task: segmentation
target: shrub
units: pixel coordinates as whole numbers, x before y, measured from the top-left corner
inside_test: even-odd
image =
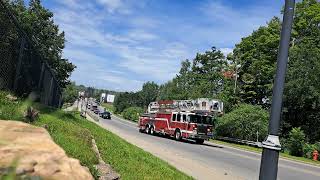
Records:
[[[302,131],[300,127],[298,128],[294,128],[290,131],[288,140],[287,145],[288,150],[290,155],[298,156],[302,156],[303,155],[303,151],[305,142],[305,135],[303,131]],[[306,147],[306,151],[308,148],[310,147]]]
[[[314,150],[318,150],[316,151],[320,152],[320,142],[316,142],[315,144],[310,144],[306,143],[303,147],[303,156],[307,158],[311,159],[313,158],[313,154]]]
[[[313,154],[312,156],[313,151],[317,148],[316,147],[314,144],[311,144],[305,143],[303,146],[303,156],[307,158],[312,159]]]
[[[220,136],[229,137],[248,140],[256,141],[257,137],[257,130],[259,134],[258,138],[260,142],[262,140],[267,136],[268,116],[268,112],[259,106],[255,106],[246,104],[241,104],[238,108],[226,114],[222,117],[218,119],[217,128],[216,127],[217,135]]]
[[[24,118],[25,122],[29,122],[27,123],[34,122],[39,116],[39,112],[32,107],[30,105],[24,113]]]
[[[126,108],[122,113],[122,116],[126,119],[137,122],[140,114],[143,113],[143,109],[139,107],[128,107],[130,108]]]
[[[319,152],[320,152],[320,142],[316,142],[314,145],[315,149]]]

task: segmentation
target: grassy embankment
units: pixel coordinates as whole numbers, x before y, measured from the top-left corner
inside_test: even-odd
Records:
[[[23,112],[31,104],[40,111],[40,117],[33,124],[37,126],[48,125],[48,130],[54,141],[64,149],[69,156],[79,159],[82,165],[87,166],[95,177],[97,176],[97,172],[95,171],[93,166],[99,162],[91,148],[91,136],[95,139],[103,160],[109,163],[120,174],[122,179],[193,179],[179,171],[164,161],[156,157],[129,143],[112,133],[107,131],[99,126],[80,117],[78,112],[63,112],[65,111],[50,108],[19,99],[16,101],[9,101],[5,96],[8,94],[4,92],[0,92],[0,119],[7,120],[14,120],[23,121]]]

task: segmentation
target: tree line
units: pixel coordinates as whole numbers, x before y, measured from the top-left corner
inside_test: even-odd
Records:
[[[79,97],[79,92],[85,92],[85,96],[95,98],[96,100],[100,100],[101,94],[103,93],[115,95],[117,96],[120,92],[113,91],[104,89],[100,89],[92,87],[88,87],[83,85],[76,85],[76,83],[74,82],[70,82],[65,88],[63,94],[63,99],[64,103],[74,103]]]
[[[171,80],[163,84],[158,85],[153,82],[146,82],[143,86],[141,91],[135,92],[126,92],[118,95],[114,104],[117,112],[121,112],[129,107],[135,106],[145,108],[150,101],[165,99],[191,99],[203,97],[214,98],[222,100],[225,105],[225,116],[219,118],[219,123],[223,128],[232,126],[224,126],[226,123],[230,125],[229,120],[242,122],[248,124],[256,119],[245,119],[240,116],[247,117],[248,114],[258,112],[264,114],[256,124],[257,128],[249,127],[250,131],[254,131],[259,129],[266,134],[267,130],[267,122],[272,99],[272,90],[275,74],[281,27],[281,20],[277,17],[273,17],[264,25],[255,30],[248,36],[242,38],[240,42],[236,44],[232,52],[225,57],[221,51],[214,47],[203,53],[197,53],[192,60],[187,59],[182,61],[179,73]],[[285,85],[281,127],[281,138],[290,139],[290,134],[303,134],[304,142],[315,143],[320,141],[320,38],[320,3],[316,0],[304,0],[297,3],[296,7],[290,44],[288,67]],[[241,126],[237,126],[236,129],[228,128],[220,132],[226,132],[230,136],[236,136],[234,132],[238,130],[242,133],[246,133]],[[231,113],[234,111],[242,113]],[[249,139],[253,140],[253,136]]]
[[[31,0],[27,6],[24,0],[4,0],[5,4],[15,17],[19,24],[21,28],[21,30],[25,32],[29,39],[35,42],[32,44],[37,51],[48,63],[55,73],[57,79],[61,87],[63,88],[70,83],[69,76],[70,78],[71,72],[77,67],[68,60],[62,57],[62,53],[65,46],[65,34],[63,31],[59,31],[59,26],[54,23],[53,17],[53,13],[49,10],[42,6],[40,0]],[[11,21],[8,17],[6,12],[0,12],[0,20],[3,24],[4,27],[1,27],[0,33],[2,41],[0,42],[0,46],[4,49],[9,47],[12,52],[19,52],[19,39],[18,30]]]

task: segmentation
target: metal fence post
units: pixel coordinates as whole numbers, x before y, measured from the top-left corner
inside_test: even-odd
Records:
[[[20,44],[19,54],[18,61],[16,69],[15,77],[14,82],[14,86],[13,88],[16,93],[18,89],[18,85],[20,77],[21,68],[22,64],[22,60],[24,53],[25,44],[26,42],[24,37],[22,37]]]
[[[60,93],[59,98],[58,108],[61,108],[62,98],[62,94],[60,92],[59,95]]]
[[[51,104],[52,99],[52,95],[53,89],[52,90],[53,84],[53,77],[51,77],[49,89],[49,94],[48,92],[46,104],[50,106]]]
[[[42,61],[41,71],[38,85],[38,90],[41,90],[41,87],[43,79],[45,67],[45,65]]]

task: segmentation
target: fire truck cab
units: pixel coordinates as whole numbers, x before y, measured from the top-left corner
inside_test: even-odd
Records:
[[[196,108],[191,108],[192,110],[186,110],[186,108],[179,108],[179,104],[183,104],[180,99],[179,101],[175,101],[157,102],[159,103],[152,102],[150,106],[152,106],[151,113],[147,113],[139,117],[138,125],[140,132],[145,132],[149,134],[155,134],[155,133],[173,137],[177,140],[181,140],[182,138],[195,140],[197,143],[202,144],[205,140],[213,137],[214,119],[213,114],[206,110],[194,110]]]

